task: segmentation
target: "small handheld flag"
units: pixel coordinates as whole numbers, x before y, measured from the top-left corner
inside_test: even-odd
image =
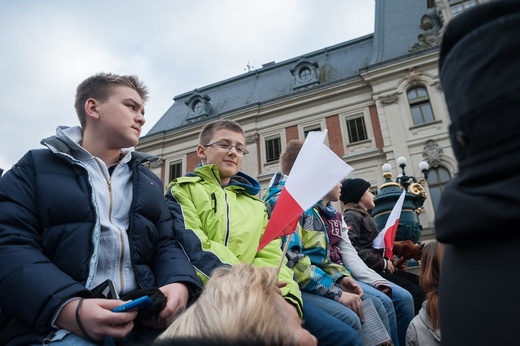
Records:
[[[309,132],[307,137],[295,161],[290,173],[273,210],[267,226],[259,245],[259,251],[274,239],[294,232],[299,216],[305,211],[310,208],[328,193],[339,182],[345,178],[354,170],[323,143],[328,130],[321,132]]]
[[[404,189],[392,210],[388,218],[384,228],[373,241],[373,247],[377,249],[385,249],[384,253],[386,257],[390,259],[393,258],[393,246],[397,230],[399,223],[400,216],[406,193]]]

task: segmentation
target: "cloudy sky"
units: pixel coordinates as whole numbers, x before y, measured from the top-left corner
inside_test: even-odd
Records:
[[[39,140],[54,134],[57,125],[74,126],[78,124],[73,105],[76,85],[96,72],[109,72],[138,75],[150,89],[150,99],[146,106],[146,124],[143,133],[148,131],[168,109],[176,95],[245,73],[248,65],[257,68],[268,62],[279,62],[374,32],[374,0],[153,0],[149,1],[135,0],[76,0],[24,0],[16,1],[0,0],[0,67],[2,82],[0,97],[1,114],[0,137],[0,168],[8,169],[29,149],[42,147]]]

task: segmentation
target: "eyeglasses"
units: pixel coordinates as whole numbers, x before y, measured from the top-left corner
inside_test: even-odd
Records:
[[[215,145],[224,150],[231,151],[233,147],[237,153],[237,154],[242,155],[247,155],[249,152],[246,148],[233,145],[228,143],[217,141],[204,145],[204,147],[214,146]]]

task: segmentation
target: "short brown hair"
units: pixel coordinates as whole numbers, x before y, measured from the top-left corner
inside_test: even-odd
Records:
[[[280,164],[281,172],[286,175],[289,175],[291,170],[298,155],[303,145],[303,141],[298,140],[294,139],[289,141],[286,148],[280,157]]]
[[[207,124],[203,127],[199,136],[199,144],[204,145],[208,144],[208,143],[212,138],[215,132],[219,130],[224,129],[240,133],[245,137],[245,133],[242,127],[236,122],[232,120],[226,119],[218,119]]]
[[[144,104],[148,99],[148,92],[147,88],[142,81],[139,80],[137,76],[131,75],[119,75],[108,73],[98,73],[88,78],[79,84],[76,91],[75,102],[75,108],[81,127],[85,127],[86,122],[85,103],[89,98],[93,98],[101,102],[105,102],[111,95],[112,89],[117,86],[125,86],[134,89],[139,94]]]

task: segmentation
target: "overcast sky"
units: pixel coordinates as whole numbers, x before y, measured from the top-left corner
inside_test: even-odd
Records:
[[[78,124],[73,105],[76,86],[87,77],[98,72],[111,72],[119,74],[137,74],[150,89],[150,99],[146,106],[146,122],[143,133],[146,134],[171,105],[176,95],[245,73],[248,65],[257,68],[270,61],[279,62],[374,32],[374,0],[138,0],[42,1],[38,0],[18,1],[0,0],[0,74],[2,78],[0,138],[0,168],[8,169],[29,149],[42,147],[39,140],[54,134],[58,125],[74,126]]]

